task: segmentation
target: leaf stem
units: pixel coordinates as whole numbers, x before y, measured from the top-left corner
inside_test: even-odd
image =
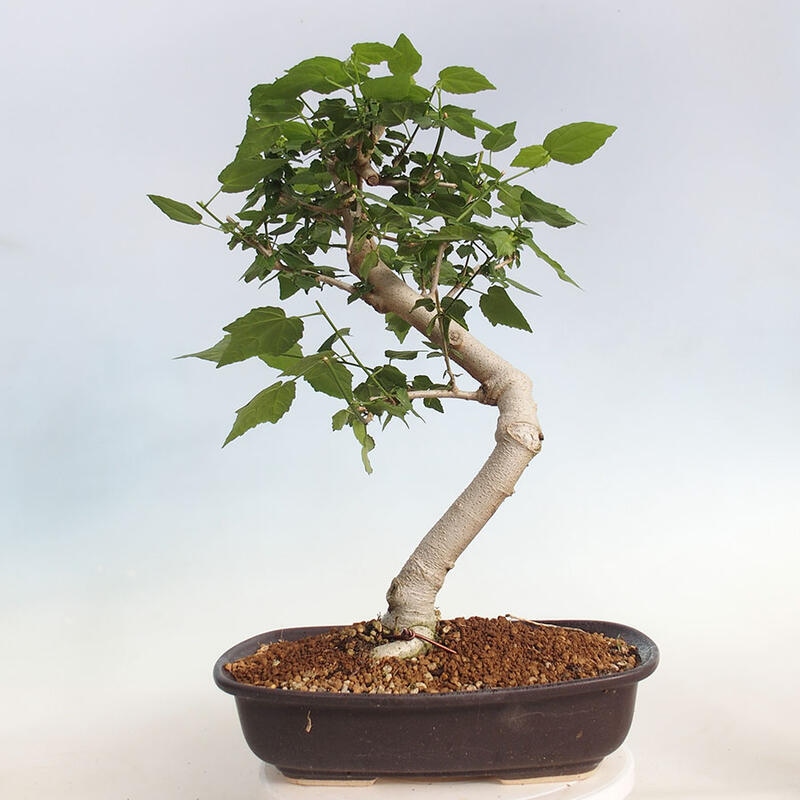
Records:
[[[319,301],[314,301],[321,314],[331,327],[336,337],[343,345],[361,370],[367,375],[371,375],[372,371],[362,362],[346,340],[340,333],[334,322],[325,310]]]

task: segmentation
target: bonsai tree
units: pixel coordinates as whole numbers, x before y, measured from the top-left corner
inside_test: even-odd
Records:
[[[425,535],[390,585],[382,625],[398,634],[397,640],[377,648],[375,655],[412,655],[436,635],[436,596],[457,559],[507,497],[543,443],[530,378],[471,334],[467,321],[478,311],[491,324],[532,331],[511,292],[535,293],[520,276],[523,260],[533,254],[568,283],[574,283],[559,263],[537,244],[535,223],[564,229],[578,222],[568,210],[538,197],[526,186],[532,173],[553,161],[575,165],[594,155],[616,128],[588,121],[569,124],[548,133],[541,143],[516,147],[516,123],[489,124],[455,101],[460,97],[495,88],[485,76],[469,66],[446,66],[430,88],[415,81],[423,60],[405,34],[393,45],[356,43],[345,60],[321,56],[304,60],[272,82],[253,87],[244,136],[232,161],[219,173],[219,188],[210,201],[190,205],[157,195],[148,196],[171,220],[209,226],[226,234],[229,248],[246,250],[253,258],[242,279],[272,288],[275,304],[256,307],[225,327],[223,338],[209,349],[191,355],[224,366],[256,357],[274,374],[268,385],[238,411],[225,445],[261,423],[277,423],[291,408],[298,386],[307,386],[339,403],[332,419],[333,430],[351,430],[368,473],[375,428],[419,416],[419,406],[441,413],[450,400],[472,401],[498,409],[494,447],[476,476]],[[345,293],[348,303],[366,303],[403,349],[387,349],[382,363],[370,363],[357,346],[358,336],[335,319],[319,298],[331,292]],[[231,215],[216,210],[221,195],[245,194],[240,210]],[[288,315],[281,304],[296,295],[308,301],[308,313]],[[324,336],[306,320],[316,316],[326,324]]]

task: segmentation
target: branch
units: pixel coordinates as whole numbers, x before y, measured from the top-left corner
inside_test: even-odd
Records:
[[[428,389],[426,390],[413,390],[408,392],[409,399],[426,399],[430,398],[445,399],[458,399],[475,401],[487,405],[496,405],[496,400],[487,397],[481,388],[475,391],[464,391],[456,389]]]
[[[249,236],[245,234],[236,220],[229,216],[226,221],[236,227],[235,231],[241,240],[266,258],[271,258],[275,253],[273,248],[264,244],[257,239]],[[315,272],[312,270],[299,270],[303,274],[313,276],[318,282],[335,287],[348,293],[352,294],[356,291],[354,286],[338,279]],[[275,268],[280,271],[288,273],[292,272],[282,264],[278,263]]]
[[[468,287],[472,281],[486,265],[486,261],[484,263],[475,267],[466,279],[454,285],[445,297],[451,298],[455,297]],[[507,256],[495,265],[494,269],[501,269],[514,261],[514,256]]]
[[[445,241],[440,243],[431,275],[431,284],[427,292],[423,292],[423,295],[432,295],[436,297],[438,302],[438,287],[439,279],[444,253],[449,243]]]

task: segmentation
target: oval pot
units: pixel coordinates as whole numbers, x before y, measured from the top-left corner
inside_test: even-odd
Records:
[[[653,673],[658,663],[658,649],[652,640],[633,628],[609,622],[570,620],[550,622],[621,638],[638,648],[640,662],[636,667],[613,675],[544,685],[436,694],[356,694],[270,689],[236,682],[223,665],[254,653],[260,645],[280,640],[295,640],[329,631],[331,626],[270,631],[237,644],[221,656],[214,667],[214,679],[219,688],[234,696],[245,740],[256,756],[278,768],[287,778],[304,781],[369,780],[380,777],[429,778],[495,778],[513,780],[568,776],[589,772],[623,743],[631,725],[638,682]]]

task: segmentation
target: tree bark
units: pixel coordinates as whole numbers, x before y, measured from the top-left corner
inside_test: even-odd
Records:
[[[450,322],[448,349],[450,357],[479,383],[478,398],[486,405],[496,405],[499,413],[495,435],[494,449],[475,477],[420,542],[392,583],[387,594],[388,608],[382,622],[393,630],[417,630],[431,636],[436,628],[435,599],[449,570],[505,499],[513,493],[515,485],[532,458],[539,452],[543,439],[529,377],[496,354],[457,323]],[[388,267],[380,262],[369,272],[368,281],[373,289],[363,299],[380,313],[391,312],[398,315],[437,344],[442,345],[439,325],[428,330],[435,313],[414,305],[422,297]],[[356,276],[367,252],[375,246],[368,241],[359,251],[349,254],[350,269]],[[397,642],[397,647],[379,648],[377,655],[400,655],[409,650],[409,642]]]

